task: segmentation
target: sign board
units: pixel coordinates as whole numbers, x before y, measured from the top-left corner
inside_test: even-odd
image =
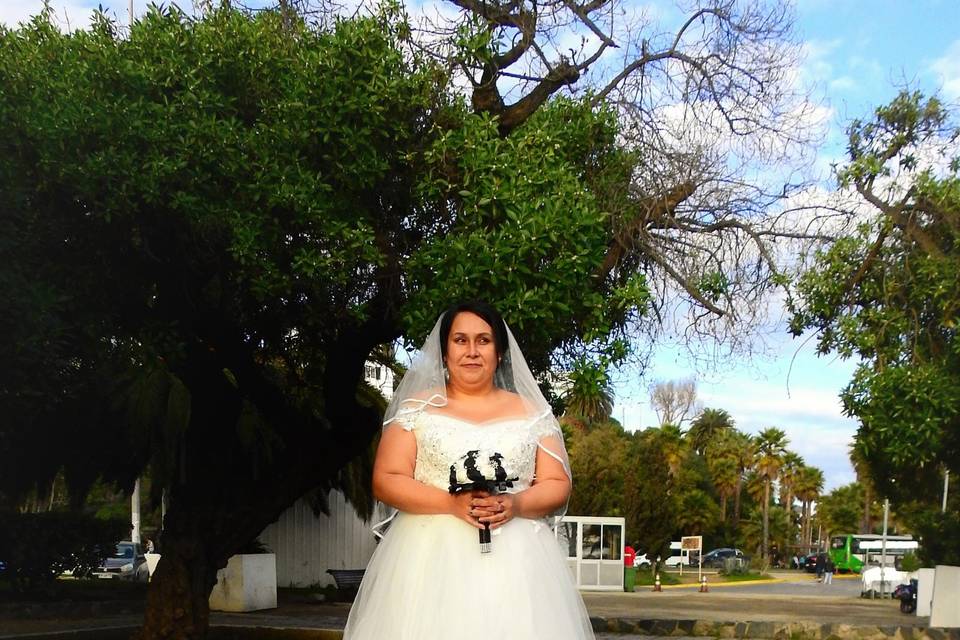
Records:
[[[685,536],[681,538],[681,549],[685,550],[689,552],[694,550],[698,551],[702,551],[702,536]]]

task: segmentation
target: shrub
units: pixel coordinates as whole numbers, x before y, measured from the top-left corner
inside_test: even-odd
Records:
[[[919,558],[914,553],[907,553],[902,558],[900,564],[901,570],[908,572],[913,572],[918,570],[922,566]]]
[[[748,562],[741,558],[736,558],[733,557],[724,559],[724,565],[720,572],[723,575],[731,576],[732,575],[746,575],[750,573],[750,566]]]
[[[47,586],[59,575],[69,569],[82,576],[96,568],[104,557],[109,554],[117,543],[129,534],[130,522],[119,519],[102,520],[86,514],[69,512],[21,513],[7,511],[0,513],[0,558],[7,565],[2,575],[18,591],[29,591]]]

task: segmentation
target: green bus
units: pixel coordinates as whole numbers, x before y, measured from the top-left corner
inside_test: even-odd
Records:
[[[860,573],[864,565],[879,564],[894,565],[896,559],[908,553],[916,553],[919,543],[909,535],[902,536],[892,535],[886,536],[886,556],[883,555],[883,536],[876,534],[844,534],[831,537],[829,553],[837,572],[849,572]]]

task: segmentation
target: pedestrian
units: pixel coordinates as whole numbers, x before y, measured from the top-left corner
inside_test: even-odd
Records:
[[[817,581],[821,582],[823,578],[824,569],[825,561],[825,554],[819,553],[815,559],[815,569]]]
[[[823,584],[832,584],[832,579],[835,568],[834,563],[831,556],[827,555],[825,559],[824,566],[824,571]]]

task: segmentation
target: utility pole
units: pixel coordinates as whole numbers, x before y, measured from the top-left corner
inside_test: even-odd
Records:
[[[949,469],[945,468],[944,471],[944,484],[943,493],[941,513],[945,513],[947,504],[948,493],[949,475],[950,474]]]
[[[131,521],[132,526],[131,539],[135,544],[141,542],[141,524],[140,501],[140,478],[138,477],[135,482],[134,488],[131,499]]]
[[[886,559],[886,550],[888,526],[889,506],[889,499],[885,499],[884,503],[883,522],[882,540],[881,549],[881,575],[880,596],[882,600],[885,596],[886,588],[885,581]]]

